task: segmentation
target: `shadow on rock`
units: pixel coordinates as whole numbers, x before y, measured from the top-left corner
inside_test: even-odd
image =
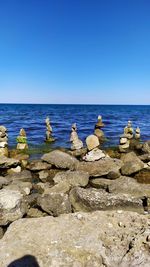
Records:
[[[40,267],[35,257],[31,255],[25,255],[25,256],[21,258],[14,261],[7,266],[8,267]]]

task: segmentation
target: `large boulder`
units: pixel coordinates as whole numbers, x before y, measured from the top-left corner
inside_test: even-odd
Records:
[[[18,166],[20,164],[19,160],[11,158],[9,158],[5,156],[0,156],[0,169],[8,169],[9,168]]]
[[[85,188],[76,187],[71,190],[69,196],[70,196],[70,200],[73,207],[74,211],[84,211],[105,210],[115,210],[117,209],[134,211],[143,212],[143,207],[142,200],[139,198],[134,197],[127,194],[123,194],[117,193],[119,194],[114,194],[108,193],[104,190],[92,188],[84,189]]]
[[[63,169],[67,169],[74,170],[78,162],[78,160],[74,157],[70,155],[67,153],[63,152],[59,150],[54,150],[54,151],[47,153],[42,156],[42,160],[53,165],[58,168]]]
[[[76,170],[80,170],[88,172],[91,177],[93,176],[94,177],[107,175],[111,172],[118,172],[118,170],[120,170],[122,165],[122,161],[118,159],[106,158],[105,158],[98,161],[92,162],[78,162],[77,167],[76,165]]]
[[[150,184],[150,169],[145,169],[140,171],[134,175],[134,178],[140,183]]]
[[[66,213],[70,213],[72,211],[70,202],[67,194],[62,193],[58,193],[52,192],[53,193],[46,194],[43,196],[39,196],[37,202],[40,207],[49,214],[55,216],[59,216],[61,214]]]
[[[4,189],[0,190],[0,226],[6,225],[18,219],[22,218],[26,211],[26,206],[24,202],[23,201],[23,196],[20,192],[20,191],[15,190],[11,190],[6,188],[7,189]]]
[[[57,267],[63,266],[68,267],[76,266],[80,267],[84,266],[89,267],[93,266],[94,267],[126,267],[128,266],[133,267],[137,266],[142,267],[149,267],[150,257],[149,251],[150,249],[149,234],[150,230],[149,217],[130,212],[111,212],[98,211],[91,213],[85,213],[65,214],[56,218],[49,216],[41,218],[21,219],[11,224],[4,236],[0,241],[0,267],[12,266]]]
[[[124,163],[121,169],[122,174],[127,176],[130,175],[131,175],[139,171],[144,168],[144,163],[138,158],[134,152],[130,152],[128,153],[123,155],[122,158],[121,158]]]

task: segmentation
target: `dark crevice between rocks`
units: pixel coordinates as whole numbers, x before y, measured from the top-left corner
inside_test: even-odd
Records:
[[[142,200],[143,208],[145,212],[148,212],[148,199],[145,195],[141,200]]]

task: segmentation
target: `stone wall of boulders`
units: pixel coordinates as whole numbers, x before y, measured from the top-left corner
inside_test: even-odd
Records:
[[[82,149],[80,155],[79,150],[77,156],[71,151],[65,151],[55,150],[43,155],[40,160],[34,160],[30,161],[28,155],[23,154],[18,152],[9,158],[3,155],[0,156],[0,238],[4,235],[2,239],[2,245],[5,239],[5,235],[9,235],[10,224],[12,223],[12,230],[15,225],[13,222],[23,218],[36,218],[37,224],[43,221],[37,217],[43,217],[47,216],[54,217],[59,217],[58,220],[62,220],[61,214],[66,214],[79,212],[94,212],[99,211],[109,213],[119,214],[121,212],[121,221],[120,225],[124,223],[123,219],[131,213],[134,218],[147,218],[144,220],[149,220],[150,200],[150,142],[146,142],[139,150],[135,150],[128,153],[119,153],[119,157],[115,158],[104,152],[106,156],[92,162],[83,160],[87,151]],[[114,263],[110,265],[108,257],[106,265],[102,260],[102,265],[98,265],[99,258],[94,266],[119,266]],[[148,266],[146,261],[147,253],[145,248],[144,257],[146,264],[137,266]],[[71,214],[64,217],[70,219]],[[3,247],[0,251],[1,256],[3,252]],[[149,241],[147,241],[146,246],[149,246]],[[95,231],[95,225],[93,225],[93,231]],[[90,215],[82,215],[83,217],[90,216]],[[102,233],[100,239],[103,240]],[[49,219],[43,219],[44,222]],[[3,264],[0,267],[7,266]],[[65,265],[69,267],[74,265]],[[132,267],[137,265],[128,265]],[[10,229],[10,237],[12,232]],[[119,255],[117,261],[119,263]],[[40,266],[48,266],[44,264]],[[21,256],[18,252],[18,257]],[[91,221],[93,215],[91,214]],[[125,239],[125,232],[123,234]],[[128,266],[123,264],[121,266]],[[60,266],[57,262],[57,266]]]

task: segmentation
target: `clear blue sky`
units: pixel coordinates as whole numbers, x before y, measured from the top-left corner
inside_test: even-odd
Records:
[[[0,0],[0,102],[27,103],[78,103],[111,104],[150,104],[150,0]]]

